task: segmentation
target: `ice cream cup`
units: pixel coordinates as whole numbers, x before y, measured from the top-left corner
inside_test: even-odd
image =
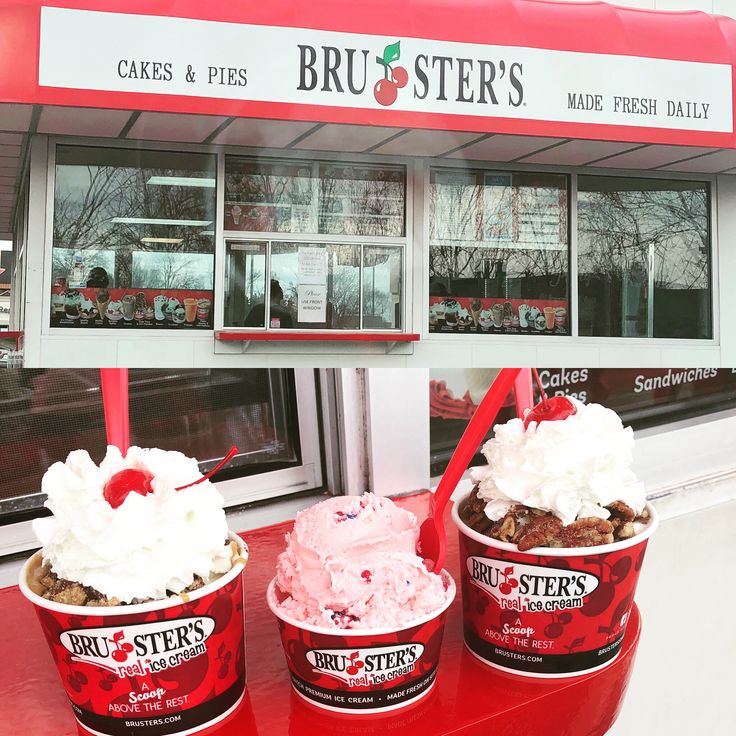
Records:
[[[271,580],[267,593],[268,604],[278,621],[282,643],[295,692],[314,706],[335,712],[355,714],[372,714],[390,711],[407,706],[427,696],[435,682],[447,610],[455,596],[456,589],[452,578],[444,569],[442,574],[447,590],[447,599],[442,607],[399,628],[363,629],[337,629],[310,625],[287,615],[277,607],[276,579]]]
[[[220,721],[237,708],[245,693],[244,627],[242,573],[248,557],[247,545],[232,533],[229,538],[237,543],[240,554],[230,570],[214,581],[193,592],[147,603],[106,607],[73,606],[47,600],[33,592],[28,581],[35,568],[42,563],[41,552],[35,553],[22,568],[19,582],[22,593],[33,603],[77,721],[92,733],[114,736],[192,734]]]
[[[658,516],[649,503],[650,520],[633,537],[612,544],[575,548],[535,548],[521,553],[515,544],[501,542],[474,531],[461,520],[458,509],[467,499],[467,495],[453,506],[452,517],[460,533],[460,561],[465,645],[474,656],[492,667],[519,675],[540,678],[570,677],[595,671],[612,663],[620,652],[648,540],[657,528]]]

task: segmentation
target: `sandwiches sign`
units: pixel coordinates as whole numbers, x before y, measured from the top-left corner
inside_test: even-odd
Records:
[[[388,109],[404,112],[729,133],[733,131],[732,71],[730,65],[661,59],[351,33],[43,7],[41,18],[39,81],[41,87],[223,99],[249,102],[373,110]],[[69,43],[69,29],[73,27],[78,43]]]

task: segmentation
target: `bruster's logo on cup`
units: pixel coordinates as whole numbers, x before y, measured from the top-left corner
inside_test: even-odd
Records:
[[[155,673],[178,666],[207,652],[206,642],[215,629],[215,621],[208,616],[187,618],[126,626],[70,630],[64,632],[58,637],[63,647],[72,654],[74,660],[94,665],[123,677]]]
[[[417,642],[409,644],[355,649],[314,649],[306,652],[306,659],[313,667],[315,672],[329,675],[351,686],[382,684],[407,675],[414,671],[425,647]]]
[[[552,612],[559,610],[582,608],[584,599],[598,587],[599,579],[590,573],[562,568],[544,567],[488,558],[479,556],[468,556],[467,567],[472,582],[487,592],[497,600],[502,609],[535,612],[539,611]]]

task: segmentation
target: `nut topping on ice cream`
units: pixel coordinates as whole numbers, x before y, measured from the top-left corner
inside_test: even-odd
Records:
[[[359,497],[335,497],[322,502],[297,515],[293,530],[287,537],[287,547],[277,561],[277,587],[278,607],[283,613],[308,624],[332,628],[369,629],[402,625],[440,608],[448,598],[441,576],[429,572],[416,552],[419,527],[415,516],[387,499],[369,493]]]
[[[98,467],[85,450],[71,452],[65,463],[57,462],[49,468],[42,481],[42,491],[48,495],[46,505],[54,516],[35,520],[32,527],[43,546],[43,560],[63,585],[74,583],[121,603],[162,598],[207,583],[232,567],[232,549],[225,544],[228,533],[221,494],[207,479],[193,486],[191,481],[202,477],[196,461],[177,452],[131,447],[124,459],[117,448],[109,447],[105,458]]]
[[[483,446],[482,451],[488,462],[487,466],[473,469],[471,476],[476,486],[461,513],[463,521],[479,532],[503,541],[515,543],[522,550],[537,546],[576,547],[610,543],[634,535],[634,521],[644,521],[646,500],[643,486],[631,470],[634,437],[630,427],[625,428],[615,412],[597,404],[586,405],[565,396],[565,405],[553,405],[555,398],[549,399],[549,417],[529,412],[524,420],[517,418],[494,428],[496,435]]]

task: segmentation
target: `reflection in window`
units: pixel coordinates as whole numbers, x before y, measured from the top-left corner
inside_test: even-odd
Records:
[[[266,263],[266,243],[228,241],[226,245],[226,271],[225,316],[224,325],[229,326],[265,327],[265,306],[264,302]]]
[[[371,246],[365,245],[363,255],[363,327],[371,329],[398,329],[401,325],[401,298],[402,248],[397,247]]]
[[[53,230],[53,259],[52,326],[141,327],[191,327],[210,328],[214,261],[214,226],[216,171],[214,155],[107,148],[57,146]],[[122,309],[126,298],[135,296],[135,308],[131,314]],[[156,297],[170,305],[167,310],[153,308]],[[185,300],[189,301],[194,319],[185,318]],[[193,301],[204,303],[198,312]]]
[[[176,370],[130,370],[130,427],[132,444],[179,451],[198,459],[202,473],[214,467],[234,443],[239,453],[214,479],[220,481],[299,465],[301,455],[295,385],[293,370],[246,369]],[[64,460],[69,452],[84,447],[97,463],[105,456],[105,429],[99,370],[85,369],[61,370],[5,370],[0,373],[0,389],[6,421],[0,424],[0,440],[5,450],[0,457],[0,516],[3,500],[40,493],[42,475],[52,463]]]
[[[374,246],[355,244],[296,243],[228,240],[226,244],[226,265],[225,326],[276,329],[401,329],[403,246]],[[267,271],[271,277],[268,286],[268,304],[264,299]]]
[[[322,164],[310,161],[269,161],[227,156],[225,168],[225,229],[231,231],[402,237],[404,233],[405,192],[404,169],[400,167],[380,166],[364,164]]]
[[[581,176],[578,181],[579,331],[581,335],[678,338],[711,338],[711,326],[709,192],[707,183],[616,177]]]
[[[567,178],[562,175],[444,170],[432,170],[430,177],[430,331],[556,334],[568,334],[568,201]]]
[[[271,285],[272,293],[269,323],[271,328],[290,327],[313,329],[360,329],[360,245],[329,244],[273,243],[271,249]]]

